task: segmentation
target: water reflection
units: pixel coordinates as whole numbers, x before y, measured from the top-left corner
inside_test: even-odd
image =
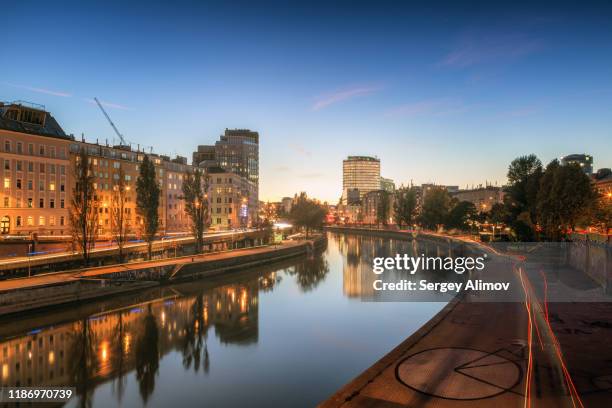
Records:
[[[184,368],[208,373],[210,369],[210,356],[206,344],[209,330],[212,326],[221,343],[240,345],[256,343],[258,338],[258,290],[271,291],[278,281],[275,271],[243,282],[220,286],[189,297],[176,296],[131,307],[113,312],[94,315],[71,323],[51,326],[36,330],[26,335],[3,341],[0,346],[2,353],[2,386],[66,385],[73,384],[79,397],[79,406],[91,407],[92,394],[97,384],[108,378],[112,378],[113,392],[120,403],[125,391],[127,373],[134,370],[142,400],[145,404],[154,391],[161,356],[174,349],[182,352]],[[303,268],[298,268],[305,281],[311,282]]]
[[[372,257],[395,251],[398,243],[392,242],[386,247],[381,240],[358,237],[331,236],[327,252],[225,277],[153,289],[150,294],[139,294],[47,313],[17,321],[18,326],[7,322],[0,325],[0,362],[2,386],[75,386],[77,397],[69,405],[81,407],[123,405],[167,406],[173,402],[163,399],[167,394],[197,404],[207,401],[212,405],[265,405],[275,398],[290,398],[291,393],[300,392],[305,406],[312,406],[370,364],[425,321],[439,308],[421,311],[389,304],[376,311],[368,307],[338,308],[344,297],[360,296],[366,290],[360,272]],[[189,386],[178,382],[176,367],[192,376],[205,376]],[[266,297],[265,323],[261,321],[261,300]],[[383,321],[385,309],[395,318],[392,324]],[[406,327],[398,328],[396,322],[404,313]],[[230,386],[244,389],[244,393],[232,393],[226,388]],[[333,371],[325,367],[326,362],[336,359]],[[285,353],[288,344],[300,352]],[[364,332],[372,333],[366,340],[359,334]],[[210,386],[204,397],[200,388]],[[321,359],[311,359],[312,354],[321,355]],[[172,384],[171,391],[159,392]],[[29,329],[10,329],[28,325]]]
[[[374,258],[381,257],[394,257],[398,254],[418,257],[423,256],[428,257],[432,256],[443,257],[456,255],[449,246],[434,242],[411,240],[413,241],[391,240],[377,237],[337,234],[336,238],[340,252],[344,255],[345,263],[343,267],[343,293],[348,297],[360,298],[364,300],[407,301],[419,300],[424,301],[448,301],[454,294],[440,295],[425,295],[410,293],[399,293],[379,292],[375,291],[373,285],[375,280],[382,278],[385,282],[398,282],[403,279],[416,279],[402,270],[386,270],[383,275],[377,275],[372,272],[372,266]],[[417,279],[424,278],[431,282],[442,282],[459,281],[466,278],[451,271],[432,270],[426,271],[420,271]]]
[[[329,272],[329,266],[327,261],[324,257],[314,256],[295,265],[294,267],[287,270],[288,274],[295,277],[300,288],[304,292],[308,292],[315,289],[326,277]]]

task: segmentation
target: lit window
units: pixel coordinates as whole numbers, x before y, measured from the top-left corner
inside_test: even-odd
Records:
[[[10,188],[11,183],[11,179],[7,177],[5,177],[4,180],[4,188],[8,189],[9,188]]]
[[[45,224],[45,218],[44,216],[40,216],[39,219],[39,224],[40,226],[44,226]]]
[[[32,216],[28,216],[27,219],[27,226],[33,226],[33,218]]]
[[[55,182],[50,182],[49,189],[51,191],[55,191]]]

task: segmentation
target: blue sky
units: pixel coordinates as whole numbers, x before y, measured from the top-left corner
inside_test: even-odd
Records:
[[[84,134],[88,140],[112,141],[114,133],[90,98],[101,98],[116,125],[129,141],[152,146],[157,153],[190,156],[196,145],[213,143],[225,128],[249,128],[260,131],[260,198],[274,200],[301,190],[335,203],[341,192],[341,160],[348,155],[363,154],[380,156],[383,176],[393,178],[398,184],[431,182],[464,186],[488,182],[504,183],[508,163],[518,155],[535,153],[545,162],[568,153],[593,153],[596,167],[612,167],[612,8],[604,3],[512,3],[489,6],[490,2],[409,3],[403,2],[309,2],[290,4],[286,2],[174,2],[161,3],[145,2],[123,5],[119,2],[50,3],[23,1],[2,5],[3,46],[0,55],[0,100],[24,100],[44,104],[68,133]]]

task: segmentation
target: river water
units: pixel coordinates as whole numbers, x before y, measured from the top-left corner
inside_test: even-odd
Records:
[[[124,407],[216,406],[314,406],[371,365],[425,323],[444,306],[444,302],[363,302],[360,297],[369,290],[361,276],[364,268],[371,268],[371,255],[381,253],[410,252],[409,243],[368,237],[330,234],[327,250],[310,258],[300,258],[222,277],[158,288],[141,293],[16,318],[0,323],[0,363],[3,386],[75,386],[77,394],[66,406]]]

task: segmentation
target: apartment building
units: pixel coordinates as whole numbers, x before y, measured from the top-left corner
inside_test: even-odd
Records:
[[[225,230],[233,228],[249,227],[254,225],[257,219],[257,211],[258,207],[257,194],[257,188],[255,183],[240,175],[230,172],[219,167],[208,167],[209,187],[209,200],[210,228],[217,230]]]
[[[45,110],[44,106],[19,101],[10,103],[0,102],[0,141],[1,161],[0,178],[2,182],[0,192],[0,235],[68,235],[68,210],[70,195],[70,176],[68,151],[72,138],[66,134],[51,114]]]
[[[142,221],[136,210],[136,183],[139,173],[139,166],[144,158],[145,153],[141,151],[134,151],[128,146],[112,146],[81,141],[71,143],[70,147],[71,165],[72,169],[82,147],[86,149],[92,162],[94,180],[94,188],[98,191],[97,198],[100,204],[98,221],[99,227],[98,233],[101,238],[110,238],[112,234],[112,216],[113,194],[122,174],[126,188],[125,206],[126,218],[131,234],[138,235]],[[187,164],[187,159],[182,157],[172,159],[168,156],[153,154],[148,154],[156,169],[156,175],[161,190],[159,210],[159,234],[166,234],[186,233],[190,231],[190,218],[185,212],[184,200],[182,198],[182,184],[188,172],[199,171],[203,173],[204,169],[195,168]]]

